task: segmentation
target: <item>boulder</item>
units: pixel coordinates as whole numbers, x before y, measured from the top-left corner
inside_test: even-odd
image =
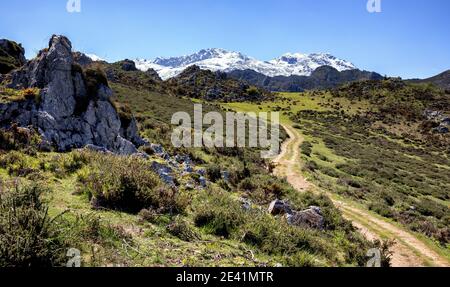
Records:
[[[193,167],[189,164],[188,163],[184,163],[183,165],[183,169],[185,173],[190,173],[194,172],[194,171]]]
[[[242,204],[242,208],[246,211],[250,211],[252,208],[252,202],[249,200],[245,198],[241,198],[243,197],[239,198],[239,200]]]
[[[203,186],[203,188],[207,187],[207,181],[205,177],[201,176],[199,179],[199,182],[202,188]]]
[[[442,126],[439,126],[433,129],[433,132],[441,134],[445,134],[449,133],[449,128],[446,126],[440,125]]]
[[[270,215],[280,215],[291,214],[292,212],[292,210],[289,204],[284,201],[278,200],[279,199],[275,200],[270,204],[268,211]]]
[[[91,145],[119,154],[128,155],[138,152],[136,147],[145,143],[139,136],[135,119],[122,121],[117,111],[110,101],[113,94],[106,81],[97,78],[87,79],[82,70],[76,64],[76,57],[80,60],[81,55],[72,53],[72,44],[66,37],[53,35],[49,43],[49,48],[40,52],[36,58],[30,61],[23,67],[11,73],[12,82],[9,86],[16,89],[31,88],[36,88],[40,89],[39,101],[32,99],[18,103],[0,104],[0,126],[6,126],[15,123],[21,126],[31,125],[39,131],[44,139],[56,147],[58,151],[66,151]],[[88,81],[97,85],[88,89]],[[96,73],[92,77],[102,77]]]
[[[120,64],[122,70],[127,71],[135,71],[139,70],[137,69],[134,61],[127,59],[126,59],[118,63]]]
[[[227,183],[230,183],[230,173],[227,171],[222,171],[221,174],[222,179]]]
[[[303,211],[298,212],[294,212],[286,216],[288,224],[299,227],[308,228],[318,229],[322,230],[324,227],[324,218],[322,215],[320,208],[313,206],[308,209]]]
[[[168,185],[175,187],[175,183],[173,175],[172,177],[173,170],[169,167],[163,164],[156,162],[152,162],[151,167],[151,168],[154,172],[158,174],[162,181]]]

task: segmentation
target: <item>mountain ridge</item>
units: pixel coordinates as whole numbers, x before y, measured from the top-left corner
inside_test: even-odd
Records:
[[[322,66],[313,71],[310,76],[301,76],[293,75],[288,77],[284,76],[269,77],[257,72],[250,70],[237,70],[227,73],[230,77],[244,81],[252,85],[264,88],[270,91],[279,92],[301,92],[305,90],[320,89],[335,88],[345,83],[366,80],[380,80],[384,78],[380,74],[373,72],[363,71],[356,69],[339,71],[332,67],[328,66]]]
[[[426,79],[415,79],[407,80],[408,82],[415,83],[431,83],[441,88],[446,90],[450,90],[450,70],[448,70],[441,73]]]
[[[137,68],[143,71],[151,68],[158,72],[162,79],[166,80],[174,77],[190,66],[194,65],[198,66],[202,69],[214,71],[229,72],[236,70],[243,70],[250,69],[268,76],[289,76],[293,75],[308,76],[317,68],[323,66],[331,66],[339,71],[342,71],[357,68],[352,63],[338,58],[328,53],[314,53],[310,54],[292,53],[288,53],[284,54],[279,57],[269,61],[263,61],[248,56],[241,53],[218,48],[202,49],[199,52],[184,56],[163,58],[159,57],[153,60],[139,59],[135,60]]]

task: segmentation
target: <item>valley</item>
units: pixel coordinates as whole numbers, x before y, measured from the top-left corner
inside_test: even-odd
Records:
[[[448,117],[450,109],[448,92],[428,83],[410,83],[394,78],[348,82],[335,88],[312,90],[300,93],[272,92],[219,71],[214,72],[192,65],[165,82],[155,70],[140,71],[133,61],[127,59],[114,63],[93,60],[81,53],[73,51],[70,39],[55,34],[37,57],[24,63],[24,50],[16,43],[3,41],[6,73],[0,76],[0,260],[0,266],[64,266],[67,262],[67,251],[76,250],[81,256],[81,266],[157,266],[332,267],[367,266],[371,250],[379,250],[380,266],[449,266],[449,226],[450,186]],[[273,160],[261,158],[261,148],[177,147],[171,142],[173,114],[184,111],[191,119],[196,106],[201,104],[203,112],[278,112],[284,128],[278,140],[284,143],[279,155]],[[16,237],[24,239],[14,245]]]
[[[364,100],[351,102],[346,98],[330,98],[324,93],[320,96],[309,93],[299,94],[279,94],[278,100],[259,104],[241,103],[225,104],[226,107],[242,111],[281,111],[283,126],[287,131],[290,138],[283,147],[282,153],[274,161],[277,166],[275,170],[276,175],[284,178],[300,192],[311,191],[318,193],[323,193],[330,197],[346,218],[352,222],[369,240],[395,240],[396,244],[392,246],[392,266],[449,266],[449,254],[448,241],[444,246],[418,233],[407,230],[384,213],[376,214],[381,211],[366,206],[364,197],[369,195],[356,196],[355,192],[364,188],[364,184],[345,183],[349,178],[345,181],[339,180],[333,184],[333,178],[341,178],[346,174],[333,171],[336,164],[342,164],[348,160],[344,157],[336,155],[323,141],[322,135],[311,133],[311,127],[310,123],[301,118],[303,124],[298,124],[299,120],[290,116],[315,111],[325,112],[338,108],[344,114],[354,115],[362,111],[366,111],[371,108],[371,104]],[[449,206],[449,199],[442,201],[443,206]],[[354,185],[347,187],[344,191],[342,187],[346,184]],[[331,121],[335,125],[339,125],[339,121]],[[389,161],[389,157],[383,157],[384,161]],[[370,193],[370,189],[364,191]],[[363,150],[360,152],[369,153]],[[334,104],[329,104],[331,100]]]

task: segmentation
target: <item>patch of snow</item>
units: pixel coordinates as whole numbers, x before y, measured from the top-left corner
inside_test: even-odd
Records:
[[[92,60],[95,61],[106,61],[106,60],[94,54],[84,54]]]

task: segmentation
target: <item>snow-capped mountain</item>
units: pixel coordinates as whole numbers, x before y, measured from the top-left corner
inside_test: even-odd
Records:
[[[229,72],[236,70],[243,70],[250,69],[268,76],[289,76],[293,75],[310,76],[313,71],[319,67],[324,66],[330,66],[340,71],[348,70],[357,68],[353,64],[347,61],[339,59],[329,54],[320,53],[311,54],[289,53],[270,61],[261,61],[237,52],[228,51],[223,49],[206,49],[194,54],[180,57],[158,58],[152,60],[136,59],[136,67],[141,70],[145,71],[151,68],[158,72],[161,78],[165,80],[178,75],[189,66],[196,65],[205,70]]]
[[[104,61],[106,60],[94,54],[84,54],[93,61]]]

